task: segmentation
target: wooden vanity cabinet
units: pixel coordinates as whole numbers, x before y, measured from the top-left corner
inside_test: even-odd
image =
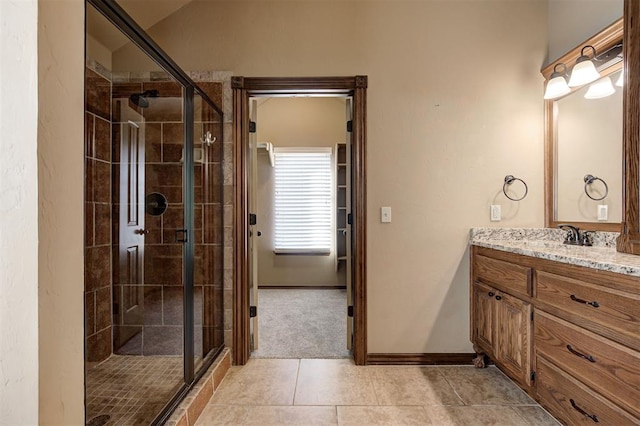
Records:
[[[474,246],[472,250],[471,339],[477,352],[488,356],[508,375],[564,424],[640,425],[640,278]]]
[[[531,271],[527,268],[483,256],[477,256],[474,260],[474,278],[472,302],[474,307],[472,317],[472,340],[479,354],[487,355],[523,387],[531,387],[531,318],[532,306],[527,295],[530,289]]]

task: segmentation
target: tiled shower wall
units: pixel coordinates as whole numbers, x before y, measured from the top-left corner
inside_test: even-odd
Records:
[[[124,353],[149,354],[179,354],[182,350],[182,245],[175,243],[175,230],[183,227],[181,185],[182,125],[181,108],[176,108],[181,116],[169,117],[160,111],[147,110],[146,134],[147,192],[162,192],[169,200],[170,209],[161,217],[146,216],[145,267],[144,315],[137,327],[146,333],[145,338],[133,338],[125,349],[119,347],[126,342],[118,342],[117,316],[111,305],[120,295],[117,280],[118,212],[119,124],[112,121],[111,106],[112,98],[123,97],[152,88],[160,91],[162,96],[180,96],[179,86],[169,81],[165,73],[152,72],[132,77],[124,74],[112,74],[95,62],[87,60],[86,204],[85,209],[86,224],[85,288],[87,347],[87,361],[102,361],[113,352],[112,333],[116,338],[115,346]],[[190,75],[216,104],[225,108],[225,123],[217,123],[216,115],[196,104],[195,144],[207,129],[218,139],[211,147],[204,147],[204,160],[195,167],[196,206],[194,211],[196,224],[195,280],[196,356],[224,343],[231,348],[232,340],[233,229],[233,156],[230,72],[197,72]],[[219,189],[221,182],[224,186],[224,197]],[[219,233],[223,223],[225,232]]]
[[[182,276],[183,267],[182,252],[183,244],[176,241],[176,231],[183,228],[182,153],[183,122],[180,86],[162,73],[137,74],[133,78],[127,74],[114,73],[113,99],[127,99],[131,94],[153,89],[160,91],[160,98],[150,98],[150,107],[138,110],[145,117],[145,165],[146,193],[158,192],[166,196],[169,208],[162,216],[145,215],[145,228],[148,232],[145,238],[144,286],[144,313],[137,323],[122,324],[118,316],[122,287],[114,274],[114,347],[116,354],[177,355],[182,354],[183,295]],[[223,330],[222,219],[222,129],[219,117],[195,98],[195,147],[203,152],[202,162],[196,163],[194,171],[195,217],[194,241],[195,245],[194,271],[195,281],[195,334],[196,356],[203,356],[212,348],[222,345],[224,336]],[[215,103],[223,101],[221,83],[203,83],[199,84]],[[217,140],[210,146],[203,145],[199,140],[205,131],[210,131]],[[114,117],[113,146],[119,147],[119,124]],[[118,169],[117,148],[114,152],[114,188],[117,193]],[[129,335],[133,328],[137,335],[127,341],[119,337],[123,334]],[[119,208],[117,202],[118,194],[114,194],[114,219]],[[114,260],[117,247],[118,234],[114,232]]]
[[[196,95],[195,104],[194,142],[196,149],[203,149],[202,165],[196,167],[195,185],[195,197],[196,213],[201,212],[201,218],[196,214],[195,257],[195,284],[196,294],[202,293],[202,308],[204,314],[196,324],[203,324],[200,330],[196,325],[196,356],[204,356],[213,348],[222,346],[224,342],[223,258],[223,147],[223,124],[220,115],[214,111]],[[222,105],[222,84],[218,82],[200,82],[199,86],[216,105]],[[201,142],[207,132],[211,132],[215,141],[209,145]],[[201,344],[197,338],[201,335]],[[196,315],[200,314],[196,309]]]
[[[90,363],[105,360],[111,353],[111,338],[112,334],[111,319],[111,216],[112,201],[111,194],[111,84],[108,71],[95,66],[86,70],[86,97],[85,116],[86,122],[85,145],[85,299],[86,358]]]
[[[129,106],[129,95],[152,89],[159,90],[160,98],[149,98],[149,107],[136,109],[144,117],[145,169],[145,195],[154,192],[162,193],[167,199],[169,207],[161,217],[144,214],[144,228],[147,232],[144,243],[144,273],[142,309],[140,315],[123,320],[123,295],[131,283],[121,282],[120,273],[114,273],[113,312],[114,336],[114,353],[134,355],[182,355],[183,310],[182,259],[183,244],[176,241],[175,230],[182,227],[182,211],[183,207],[181,150],[183,129],[182,92],[180,85],[173,82],[146,82],[140,79],[129,79],[128,74],[113,73],[113,141],[114,227],[118,227],[120,164],[120,101]],[[114,272],[119,272],[118,259],[119,232],[113,234]]]
[[[228,71],[198,71],[189,73],[190,77],[203,88],[214,102],[223,109],[224,114],[222,150],[222,171],[223,197],[222,201],[223,225],[223,296],[224,318],[224,345],[233,351],[233,303],[234,261],[233,257],[234,243],[234,207],[233,203],[235,194],[234,185],[234,159],[233,136],[233,102],[231,84],[232,73]],[[215,89],[206,85],[211,82],[215,82]]]

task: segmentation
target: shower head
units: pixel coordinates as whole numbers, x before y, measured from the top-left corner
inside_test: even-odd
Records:
[[[138,106],[142,108],[147,108],[149,105],[147,98],[152,97],[150,98],[155,98],[159,97],[159,90],[148,90],[140,93],[131,94],[129,99],[133,103]]]

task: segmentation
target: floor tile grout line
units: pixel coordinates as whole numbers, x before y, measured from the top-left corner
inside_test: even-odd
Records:
[[[520,418],[523,419],[524,423],[524,424],[528,425],[532,425],[531,424],[519,411],[520,410],[516,410],[511,406],[508,407]]]
[[[295,406],[296,404],[296,400],[295,402],[297,391],[297,389],[300,372],[302,361],[302,359],[298,359],[298,365],[296,373],[296,377],[294,387],[294,391],[293,395],[292,406]]]
[[[368,378],[374,394],[374,396],[376,400],[376,406],[381,406],[379,396],[378,398],[378,393],[376,390],[375,384],[373,383],[373,379],[371,373],[372,370],[367,368],[365,370],[367,373]]]
[[[443,374],[441,369],[439,368],[434,370],[445,380],[445,382],[448,384],[455,394],[459,399],[462,404],[462,406],[469,406],[467,403],[458,392],[448,379],[445,374]]]

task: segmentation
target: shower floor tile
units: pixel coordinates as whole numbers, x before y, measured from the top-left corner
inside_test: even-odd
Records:
[[[91,420],[99,416],[106,415],[110,416],[108,422],[95,422],[96,426],[103,425],[149,425],[152,421],[183,382],[183,358],[176,356],[126,356],[114,355],[103,362],[87,370],[86,406],[87,414],[87,424],[91,425]]]

